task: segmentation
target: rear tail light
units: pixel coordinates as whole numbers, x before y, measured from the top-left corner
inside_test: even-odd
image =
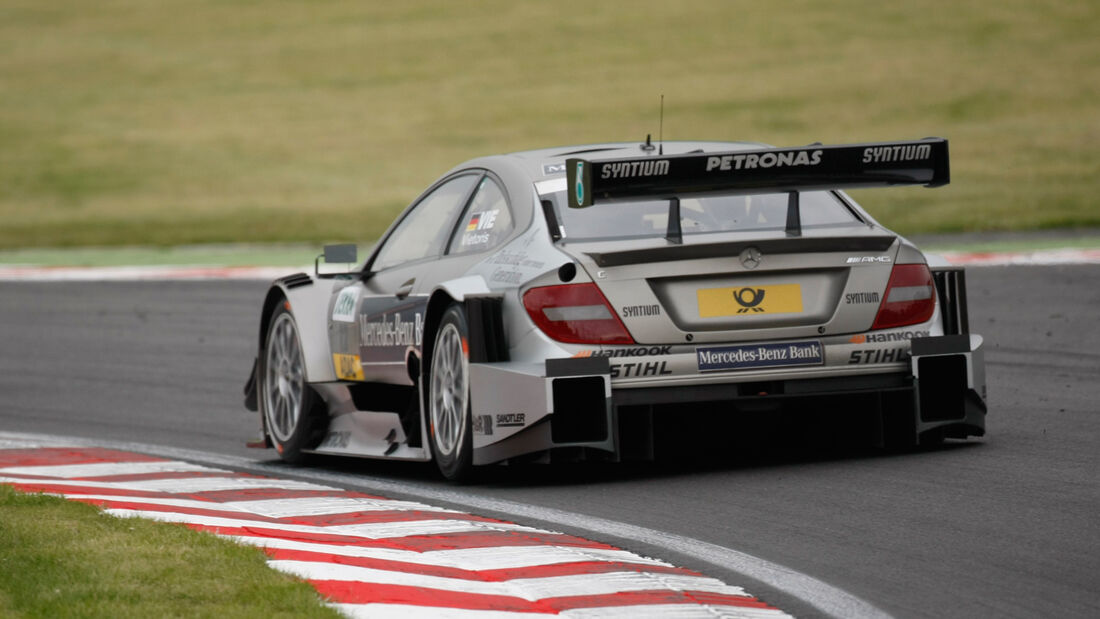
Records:
[[[523,295],[523,304],[532,320],[546,335],[560,342],[586,344],[635,344],[634,340],[594,283],[582,283],[532,288]]]
[[[926,264],[900,264],[893,267],[885,295],[871,329],[882,329],[922,323],[930,319],[935,309],[935,290],[931,273]]]

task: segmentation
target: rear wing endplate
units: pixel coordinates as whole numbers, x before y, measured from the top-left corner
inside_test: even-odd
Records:
[[[772,148],[714,153],[701,153],[592,161],[573,157],[566,161],[568,203],[571,208],[584,208],[599,202],[621,201],[641,198],[670,200],[689,194],[730,195],[914,185],[937,187],[949,183],[948,141],[940,137],[913,141],[834,145],[814,145],[796,148]]]

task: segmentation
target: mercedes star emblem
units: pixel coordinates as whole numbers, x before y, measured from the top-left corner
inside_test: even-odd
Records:
[[[754,247],[749,247],[740,253],[740,261],[745,268],[751,270],[756,268],[762,262],[762,254],[758,248]]]

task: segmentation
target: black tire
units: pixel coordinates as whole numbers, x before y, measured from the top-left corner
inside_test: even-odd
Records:
[[[272,444],[283,460],[294,463],[303,462],[307,456],[302,450],[314,447],[320,442],[324,431],[323,419],[324,415],[323,403],[306,381],[303,353],[295,319],[285,304],[281,304],[272,315],[260,360],[258,401],[266,431]]]
[[[451,481],[461,481],[470,479],[472,471],[472,434],[469,390],[468,325],[464,309],[461,305],[453,304],[445,311],[435,335],[428,379],[427,400],[427,421],[429,425],[429,442],[433,457],[442,475]]]

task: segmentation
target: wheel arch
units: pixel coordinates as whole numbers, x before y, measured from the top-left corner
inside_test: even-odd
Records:
[[[488,294],[490,291],[483,277],[477,276],[469,276],[440,283],[431,292],[426,310],[424,330],[424,336],[421,348],[422,359],[420,365],[422,374],[430,365],[430,358],[436,332],[443,315],[449,305],[453,303],[464,303],[468,295]]]
[[[280,285],[273,285],[268,291],[265,297],[262,308],[258,335],[258,344],[257,349],[261,355],[265,347],[267,333],[270,327],[271,321],[276,308],[280,303],[288,303],[285,290]]]
[[[256,356],[247,382],[244,389],[244,404],[247,409],[254,412],[259,411],[259,387],[261,367],[261,360],[264,356],[266,337],[275,309],[279,303],[286,303],[285,291],[276,283],[269,288],[266,294],[262,305],[257,336]],[[264,431],[265,441],[267,435],[265,426]]]
[[[264,354],[265,342],[273,314],[280,303],[288,304],[298,328],[304,358],[306,381],[310,383],[336,381],[331,352],[331,348],[328,336],[328,302],[331,296],[333,280],[313,280],[302,274],[275,281],[265,296],[258,333],[258,349],[260,357]]]
[[[490,291],[483,277],[477,276],[467,276],[439,284],[431,292],[426,310],[422,344],[420,348],[421,357],[418,361],[418,376],[409,376],[415,380],[419,379],[419,384],[423,386],[431,367],[431,358],[437,330],[445,312],[452,303],[464,303],[468,295],[488,294]],[[421,387],[420,392],[421,416],[423,422],[427,425],[427,389]],[[413,368],[413,363],[407,360],[410,372]]]

